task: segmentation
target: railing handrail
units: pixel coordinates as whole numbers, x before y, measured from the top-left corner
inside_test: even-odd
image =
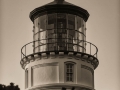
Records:
[[[38,41],[39,41],[39,43],[41,43],[42,46],[43,45],[45,44],[43,43],[42,44],[40,41],[45,40],[49,40],[47,39],[42,39],[40,40],[36,40],[28,43],[24,45],[21,49],[21,60],[22,58],[27,56],[26,53],[26,46],[32,43],[34,43]],[[82,40],[74,39],[71,40],[78,40],[79,41],[78,45],[80,46],[82,47],[84,46],[79,45],[81,42],[89,43],[90,45],[90,56],[91,54],[91,45],[95,47],[96,48],[96,52],[91,56],[95,56],[93,57],[97,56],[95,57],[97,58],[98,49],[95,45],[90,42]],[[66,43],[64,44],[70,44],[77,45],[78,44],[73,43],[64,42]],[[25,52],[23,54],[23,50],[25,47]],[[51,39],[59,39],[57,38],[48,38]],[[59,43],[58,42],[54,42],[52,43],[51,44],[55,43]],[[50,44],[51,43],[45,43],[46,44]],[[64,38],[67,39],[71,39],[69,38]],[[84,49],[86,50],[85,47]],[[62,39],[64,39],[63,37]],[[33,51],[32,53],[34,53]],[[58,49],[58,51],[59,51],[59,50]]]
[[[80,41],[85,42],[86,42],[92,45],[96,48],[96,53],[92,56],[94,56],[97,55],[98,51],[98,50],[97,46],[93,44],[90,42],[82,40],[79,41],[82,42]],[[96,56],[96,57],[97,57],[98,56]]]

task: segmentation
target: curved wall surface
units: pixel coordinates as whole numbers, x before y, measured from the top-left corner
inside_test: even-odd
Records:
[[[37,87],[41,88],[48,87],[49,89],[49,87],[53,88],[51,87],[56,87],[60,88],[64,86],[69,88],[70,87],[72,86],[70,85],[80,88],[82,87],[91,88],[91,90],[93,90],[94,86],[94,70],[93,66],[89,63],[85,61],[73,59],[74,58],[69,58],[68,56],[60,57],[58,56],[54,58],[54,59],[50,57],[45,59],[46,58],[39,59],[41,58],[37,58],[34,62],[32,62],[26,66],[26,70],[28,70],[28,72],[26,72],[26,88],[37,88]],[[68,71],[66,70],[69,69],[65,66],[68,65],[65,63],[70,63],[73,65],[72,72],[72,76],[70,81],[69,78],[70,80],[70,76],[67,76]],[[69,70],[71,70],[70,68]]]

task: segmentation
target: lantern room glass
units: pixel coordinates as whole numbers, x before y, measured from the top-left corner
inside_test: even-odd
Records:
[[[86,28],[85,21],[80,17],[72,14],[60,13],[51,13],[53,14],[49,14],[41,16],[35,19],[34,22],[33,39],[35,42],[33,46],[34,50],[34,52],[38,52],[51,51],[70,51],[81,52],[85,52],[86,50],[86,44],[83,42],[79,42],[82,40],[86,41]]]

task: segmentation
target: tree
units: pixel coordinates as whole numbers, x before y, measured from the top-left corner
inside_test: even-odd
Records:
[[[17,84],[15,87],[14,83],[9,83],[11,84],[7,86],[0,84],[0,90],[20,90],[19,86]]]

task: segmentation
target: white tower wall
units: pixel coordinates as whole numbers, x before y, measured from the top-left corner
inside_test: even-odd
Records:
[[[27,82],[28,84],[28,88],[26,87],[28,89],[32,89],[39,88],[39,89],[44,88],[48,89],[53,88],[57,86],[58,89],[60,89],[65,86],[65,87],[72,88],[73,85],[78,88],[83,87],[89,88],[93,90],[94,86],[94,68],[92,64],[87,62],[87,57],[86,60],[82,58],[79,59],[73,56],[74,57],[71,57],[67,55],[59,55],[55,56],[52,56],[36,57],[34,62],[32,62],[27,65],[26,65],[25,69],[29,71],[26,74],[26,83],[27,81],[26,85],[27,87]],[[67,62],[75,63],[74,64],[73,82],[67,82],[66,79],[66,66],[65,66]],[[28,81],[27,79],[28,77]]]

